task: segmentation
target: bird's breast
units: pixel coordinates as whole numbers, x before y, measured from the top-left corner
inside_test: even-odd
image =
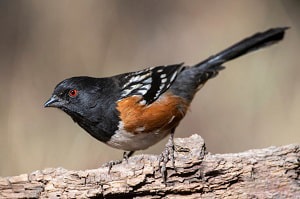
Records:
[[[120,114],[120,120],[118,129],[107,143],[109,145],[116,148],[133,151],[145,149],[161,140],[172,131],[172,129],[176,128],[182,118],[184,117],[188,107],[188,103],[182,98],[175,96],[170,93],[165,93],[159,97],[156,101],[148,105],[140,103],[142,96],[133,96],[120,100],[117,104],[117,109]]]

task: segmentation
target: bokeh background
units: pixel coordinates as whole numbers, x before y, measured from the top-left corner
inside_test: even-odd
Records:
[[[1,0],[0,6],[0,176],[8,176],[50,167],[63,167],[69,169],[89,169],[98,167],[107,161],[121,158],[123,152],[109,147],[94,139],[80,128],[64,113],[55,109],[44,109],[43,104],[50,96],[56,84],[67,77],[83,75],[101,77],[141,69],[151,66],[178,63],[183,61],[190,65],[196,63],[253,33],[277,26],[290,26],[284,41],[274,46],[248,55],[226,64],[227,68],[216,78],[210,81],[198,94],[194,100],[189,112],[176,132],[176,137],[186,137],[198,132],[205,139],[208,151],[215,153],[239,152],[254,148],[283,145],[300,142],[300,19],[300,1],[282,0],[243,0],[239,1],[231,0],[224,1],[212,0],[208,1],[160,0],[88,0],[84,1],[74,0],[19,0]],[[164,149],[165,140],[143,152],[158,154]]]

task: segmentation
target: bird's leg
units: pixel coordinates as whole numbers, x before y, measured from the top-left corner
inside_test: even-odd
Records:
[[[169,160],[172,162],[172,165],[175,171],[176,171],[175,162],[174,153],[175,149],[174,140],[174,134],[175,130],[174,128],[171,132],[169,139],[164,150],[160,155],[159,160],[159,168],[163,178],[165,184],[166,184],[167,176],[167,174],[166,165]],[[162,162],[162,166],[161,164]]]
[[[128,158],[132,156],[135,151],[124,151],[123,156],[123,160],[116,160],[110,161],[104,164],[103,166],[106,166],[104,167],[108,166],[108,173],[110,173],[111,169],[114,165],[120,164],[125,160],[128,164]]]
[[[124,151],[123,156],[123,160],[124,160],[128,163],[129,156],[130,158],[134,153],[136,151]]]
[[[108,174],[109,174],[111,170],[114,165],[121,164],[122,162],[122,160],[113,160],[111,161],[110,161],[106,163],[102,166],[107,167],[108,167]]]

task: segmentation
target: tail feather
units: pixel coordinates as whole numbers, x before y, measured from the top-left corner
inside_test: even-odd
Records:
[[[261,33],[257,33],[239,42],[224,50],[217,54],[212,56],[201,62],[195,65],[197,68],[204,71],[210,68],[213,68],[219,65],[222,65],[223,63],[231,60],[248,53],[273,44],[278,42],[284,38],[284,35],[285,31],[290,27],[280,27],[278,28],[273,28]]]

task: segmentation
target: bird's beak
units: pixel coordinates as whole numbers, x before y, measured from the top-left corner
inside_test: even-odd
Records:
[[[61,100],[55,95],[53,95],[44,105],[45,109],[47,107],[60,107],[62,104]]]

